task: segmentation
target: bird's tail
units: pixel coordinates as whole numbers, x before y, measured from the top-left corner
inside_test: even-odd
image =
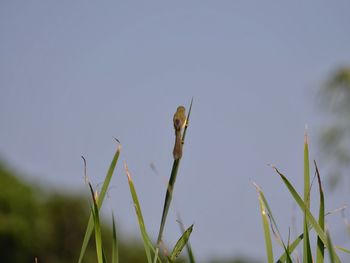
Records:
[[[182,135],[180,130],[176,130],[175,135],[175,142],[173,152],[173,156],[175,160],[180,159],[182,156]]]

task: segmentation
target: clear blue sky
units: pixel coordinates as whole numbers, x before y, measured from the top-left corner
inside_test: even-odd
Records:
[[[250,180],[259,183],[265,191],[286,240],[293,213],[293,203],[281,182],[267,164],[272,163],[284,171],[301,190],[303,136],[306,123],[309,129],[312,159],[317,157],[317,134],[323,119],[323,113],[317,106],[318,89],[336,67],[350,63],[350,1],[208,1],[0,1],[0,88],[0,153],[3,158],[26,175],[30,180],[60,188],[85,190],[81,154],[87,158],[89,175],[96,186],[102,181],[115,149],[114,136],[120,139],[122,146],[121,161],[126,161],[136,184],[149,232],[156,239],[165,191],[163,180],[150,170],[150,163],[154,162],[162,177],[168,177],[171,169],[174,134],[172,126],[172,116],[179,104],[188,105],[193,95],[194,99],[193,111],[182,162],[175,189],[175,199],[165,232],[165,241],[173,245],[179,234],[174,215],[174,208],[180,211],[186,225],[196,223],[191,239],[194,251],[201,260],[216,255],[250,255],[257,258],[264,257],[264,242],[255,190]],[[107,216],[113,208],[123,233],[138,235],[138,229],[124,171],[120,161],[105,208]],[[327,210],[335,209],[350,199],[345,190],[328,200]],[[334,216],[335,232],[342,232],[340,216]],[[349,246],[349,238],[339,237],[339,244]],[[300,230],[301,222],[296,222]]]

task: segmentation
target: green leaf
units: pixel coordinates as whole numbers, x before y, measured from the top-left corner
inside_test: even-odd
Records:
[[[328,244],[327,237],[323,230],[317,222],[313,216],[310,211],[306,206],[304,202],[300,196],[296,191],[292,185],[285,176],[282,173],[281,174],[275,166],[274,168],[277,173],[281,178],[289,191],[300,208],[306,215],[307,216],[307,220],[312,226],[324,244],[328,247]],[[337,263],[339,262],[340,263],[340,259],[335,252],[335,259]]]
[[[174,184],[175,184],[177,173],[180,161],[180,159],[175,159],[177,160],[174,160],[170,178],[169,181],[166,193],[166,195],[163,210],[162,217],[161,221],[160,228],[157,240],[157,246],[159,246],[160,242],[161,242],[165,224],[168,212],[172,198]]]
[[[102,249],[103,263],[107,263],[107,261],[104,250],[103,251],[103,247]]]
[[[89,182],[89,187],[91,192],[93,203],[92,212],[94,224],[95,234],[96,251],[97,255],[98,263],[104,263],[103,250],[102,243],[101,230],[99,216],[99,210],[95,196],[94,191],[90,183]]]
[[[188,259],[190,263],[195,263],[195,259],[193,254],[191,246],[189,240],[186,244],[187,253],[188,255]],[[177,221],[179,224],[180,229],[183,234],[186,231],[183,224],[179,213],[178,212],[177,219],[178,217]]]
[[[173,250],[169,257],[171,261],[174,261],[178,256],[181,252],[183,248],[187,243],[192,232],[193,228],[193,224],[185,231],[177,242],[173,249]]]
[[[184,142],[187,131],[187,129],[189,125],[190,116],[192,108],[193,101],[193,97],[191,100],[189,109],[187,117],[185,126],[182,138],[183,143]]]
[[[336,246],[334,247],[346,253],[350,254],[350,250],[339,246]]]
[[[300,242],[303,238],[303,234],[301,234],[288,246],[288,250],[289,254],[293,254],[292,253],[297,246],[298,246]],[[286,261],[287,260],[287,256],[288,256],[286,252],[284,252],[281,256],[277,262],[277,263],[281,263]]]
[[[99,209],[101,206],[103,201],[109,185],[111,179],[117,163],[120,153],[121,148],[120,145],[119,145],[110,165],[101,190],[99,199],[97,203]],[[79,258],[78,263],[81,263],[83,259],[86,249],[92,233],[93,229],[93,215],[91,212],[90,217],[87,226],[81,249]]]
[[[318,168],[316,162],[314,161],[315,168],[318,181],[320,198],[319,217],[318,222],[320,226],[320,227],[324,232],[325,222],[325,218],[324,199],[324,195],[322,187],[322,185]],[[317,237],[317,246],[316,263],[323,263],[324,261],[324,252],[325,246],[320,237]]]
[[[330,262],[333,263],[337,262],[336,259],[335,251],[333,246],[332,243],[330,236],[330,234],[328,232],[327,230],[328,249],[330,260]]]
[[[273,254],[271,236],[270,231],[269,222],[266,210],[266,208],[260,194],[259,193],[258,197],[260,205],[260,212],[262,219],[263,226],[265,239],[266,250],[267,258],[267,262],[269,263],[273,263],[274,259],[273,258]]]
[[[310,208],[310,181],[309,160],[309,155],[308,146],[307,133],[305,133],[304,150],[304,200],[305,208],[308,209]],[[304,233],[303,246],[303,261],[304,263],[313,262],[312,257],[310,243],[308,226],[306,213],[304,213],[304,218],[303,229]]]
[[[256,184],[254,184],[256,187],[261,199],[263,202],[265,209],[266,207],[265,211],[267,210],[268,219],[271,221],[271,229],[277,240],[282,246],[284,249],[286,256],[287,263],[291,263],[292,261],[291,257],[286,245],[284,243],[280,233],[276,222],[274,218],[271,210],[265,197],[263,192],[260,187]],[[278,233],[275,233],[274,229],[276,229],[276,232]]]
[[[126,163],[125,165],[125,170],[127,175],[130,191],[134,204],[135,210],[137,217],[143,241],[146,254],[148,262],[151,263],[152,261],[150,248],[154,248],[147,233],[141,209],[135,188],[128,169]]]
[[[112,242],[112,263],[119,263],[119,256],[118,243],[116,231],[116,227],[114,215],[112,215],[112,233],[113,237]]]

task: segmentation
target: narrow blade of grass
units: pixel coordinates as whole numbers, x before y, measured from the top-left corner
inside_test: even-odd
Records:
[[[134,204],[135,210],[137,217],[143,241],[146,254],[148,262],[150,263],[152,262],[151,255],[150,247],[154,247],[153,246],[150,241],[150,239],[147,233],[141,209],[137,195],[132,179],[126,164],[125,165],[125,170],[127,175],[130,191]]]
[[[116,152],[117,153],[115,153],[109,168],[106,175],[101,191],[99,199],[97,204],[100,209],[101,206],[103,201],[109,185],[111,179],[116,166],[117,162],[119,158],[121,148],[119,144]],[[93,229],[93,215],[91,212],[89,219],[86,230],[81,249],[79,258],[78,263],[81,263],[83,259],[86,249],[92,233]]]
[[[310,208],[310,177],[309,160],[308,141],[307,137],[307,133],[305,133],[304,148],[304,198],[305,208],[308,209]],[[303,229],[304,233],[303,246],[303,261],[304,263],[313,262],[312,257],[310,243],[308,226],[306,213],[304,213],[304,218]]]
[[[168,212],[172,198],[173,191],[179,166],[180,162],[181,159],[177,159],[175,160],[174,160],[168,185],[166,192],[165,200],[162,215],[160,227],[157,240],[157,249],[159,246],[161,241]],[[192,107],[193,100],[192,98],[190,105],[190,106],[187,117],[185,126],[182,137],[182,142],[184,143],[187,130],[189,123],[190,116]],[[156,250],[158,253],[158,249]]]
[[[350,254],[350,250],[339,246],[336,246],[334,247],[346,253]]]
[[[187,253],[188,255],[188,259],[190,263],[195,263],[195,259],[193,254],[190,242],[189,240],[186,244]],[[183,223],[181,219],[180,214],[177,215],[178,220],[177,220],[179,224],[181,232],[184,233],[185,231],[185,229]]]
[[[269,222],[268,217],[266,212],[266,208],[260,194],[258,194],[258,196],[260,207],[260,212],[262,219],[263,226],[265,239],[266,251],[267,257],[267,261],[268,263],[272,263],[274,262],[273,255],[272,243],[270,231]]]
[[[162,239],[162,235],[163,233],[166,220],[166,219],[170,205],[172,199],[173,187],[175,183],[176,179],[176,177],[180,161],[180,159],[175,159],[177,160],[174,160],[170,178],[169,181],[166,193],[166,195],[163,210],[162,217],[161,221],[160,228],[157,240],[157,246],[159,245]]]
[[[91,207],[93,217],[95,233],[96,252],[97,254],[98,263],[104,263],[103,251],[102,244],[101,230],[100,225],[99,214],[99,210],[95,196],[93,189],[90,183],[89,182],[89,187],[91,192],[93,203],[92,209]]]
[[[280,233],[276,222],[274,218],[271,210],[265,197],[263,192],[260,187],[256,184],[254,183],[255,186],[262,201],[264,205],[265,211],[265,213],[267,209],[267,214],[268,218],[271,222],[271,229],[274,235],[277,240],[282,246],[284,249],[286,256],[287,263],[291,263],[292,261],[290,254],[287,248],[287,247],[283,241],[282,237]],[[274,230],[274,228],[276,230],[276,234]]]
[[[306,206],[304,202],[300,196],[296,191],[295,189],[286,177],[281,173],[280,173],[276,167],[274,167],[274,168],[277,173],[281,178],[284,183],[296,202],[302,211],[306,214],[307,218],[307,220],[312,226],[324,244],[328,247],[328,244],[327,237],[323,230],[317,222],[313,216],[310,211]],[[336,262],[340,262],[340,260],[336,253],[335,254],[335,258]]]
[[[328,251],[330,259],[330,262],[333,263],[337,262],[336,259],[335,251],[333,247],[329,232],[327,230],[327,235],[328,247]]]
[[[314,161],[315,168],[318,181],[320,198],[319,217],[318,222],[320,226],[320,227],[324,232],[325,222],[325,218],[324,199],[324,195],[322,187],[322,185],[318,168],[316,162]],[[323,263],[324,261],[324,252],[325,246],[319,236],[317,238],[317,246],[316,263]]]
[[[118,242],[116,228],[115,219],[113,214],[112,217],[112,236],[113,234],[112,243],[112,263],[119,263],[119,255]]]
[[[183,248],[187,243],[192,232],[193,228],[193,224],[185,231],[177,242],[172,251],[169,257],[170,261],[173,262],[178,257],[181,252]]]
[[[190,116],[192,108],[193,101],[193,97],[191,100],[189,109],[186,121],[185,127],[183,132],[182,141],[184,142],[187,131],[187,129],[189,125]]]
[[[298,246],[300,242],[303,238],[303,234],[301,234],[288,246],[288,250],[289,254],[293,254],[292,253],[297,246]],[[286,261],[288,256],[288,255],[285,251],[280,257],[277,262],[277,263],[281,263]]]
[[[102,249],[103,263],[107,263],[107,261],[105,253],[103,247]]]
[[[311,213],[309,209],[307,209],[305,204],[304,203],[304,202],[300,196],[296,191],[295,189],[286,177],[275,167],[274,168],[277,173],[281,178],[289,191],[296,202],[302,211],[303,212],[307,215],[308,220],[324,243],[327,244],[327,238],[324,232],[315,219]]]

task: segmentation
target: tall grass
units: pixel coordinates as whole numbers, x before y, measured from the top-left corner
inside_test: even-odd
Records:
[[[293,262],[293,252],[299,245],[303,239],[303,246],[302,263],[322,263],[325,261],[324,254],[326,248],[330,258],[330,262],[335,263],[339,263],[340,261],[336,249],[347,252],[350,252],[343,248],[333,246],[328,231],[326,231],[325,216],[325,200],[323,190],[321,177],[316,163],[314,160],[315,174],[317,178],[319,197],[319,207],[318,220],[316,220],[310,210],[311,198],[310,191],[311,193],[309,159],[309,149],[307,135],[305,135],[304,146],[304,193],[303,198],[300,196],[295,188],[285,175],[280,172],[274,165],[273,168],[284,184],[303,214],[303,232],[294,240],[290,243],[288,237],[288,243],[283,242],[282,238],[278,230],[277,224],[273,216],[270,208],[263,192],[260,187],[255,184],[257,190],[261,216],[265,239],[267,262]],[[284,252],[276,261],[273,254],[273,247],[272,243],[271,232],[274,234],[275,238],[280,245],[282,245]],[[315,262],[312,252],[310,238],[310,233],[311,231],[315,233],[316,237],[316,247],[313,254],[317,256]],[[297,258],[294,262],[300,262]]]
[[[303,177],[304,181],[303,194],[302,198],[288,178],[275,167],[272,167],[300,209],[303,215],[303,230],[293,241],[288,237],[287,242],[282,238],[276,221],[264,193],[260,187],[254,183],[257,190],[261,217],[264,232],[267,261],[268,263],[299,262],[299,260],[294,258],[293,252],[302,244],[302,263],[325,263],[325,250],[329,255],[330,263],[341,263],[337,252],[340,251],[350,254],[349,250],[338,246],[334,246],[329,233],[326,228],[325,213],[325,199],[323,190],[321,177],[316,163],[314,160],[315,176],[317,177],[319,201],[317,221],[310,210],[311,199],[310,168],[308,138],[305,134],[303,155],[304,163],[304,170]],[[135,211],[144,247],[146,258],[148,263],[175,262],[185,246],[187,247],[188,255],[188,262],[194,263],[195,261],[189,241],[193,228],[193,224],[186,229],[179,219],[181,235],[169,255],[160,255],[159,252],[168,213],[171,203],[176,179],[180,164],[181,158],[174,160],[172,167],[168,184],[166,188],[165,197],[158,235],[155,244],[149,235],[144,221],[141,207],[135,186],[130,172],[125,162],[124,166]],[[78,263],[82,263],[87,245],[93,232],[95,233],[96,255],[97,263],[107,263],[101,230],[100,210],[119,158],[121,148],[119,144],[111,162],[101,189],[100,193],[95,192],[91,184],[88,183],[91,195],[91,211],[82,245]],[[119,263],[118,242],[115,220],[113,215],[112,220],[113,227],[112,244],[112,263]],[[276,259],[274,253],[273,240],[272,236],[283,249],[283,253]],[[184,130],[182,136],[182,142],[184,144],[192,107],[192,101],[191,101]],[[316,246],[313,251],[310,240],[315,236]],[[84,166],[86,174],[86,163],[84,158]]]
[[[169,255],[159,255],[159,246],[162,241],[162,237],[168,212],[171,202],[177,174],[179,167],[181,158],[174,160],[168,185],[167,186],[162,216],[157,241],[154,245],[147,231],[145,223],[143,218],[141,206],[138,198],[136,189],[132,179],[132,176],[125,162],[124,166],[136,215],[138,222],[141,235],[147,260],[148,263],[167,262],[175,262],[183,249],[186,245],[189,253],[189,262],[195,262],[193,254],[188,242],[194,226],[192,225],[186,229],[181,225],[181,235]],[[118,161],[121,149],[120,144],[119,144],[113,158],[107,173],[100,193],[95,192],[91,184],[88,182],[91,195],[91,212],[86,229],[85,235],[83,240],[78,263],[82,262],[88,243],[93,232],[95,233],[96,256],[98,263],[107,263],[106,255],[104,253],[103,239],[101,232],[100,209],[111,180]],[[117,236],[114,215],[112,218],[113,230],[112,263],[119,263],[119,258]],[[193,99],[191,101],[182,137],[182,143],[184,143],[189,121]],[[84,163],[85,179],[86,177],[86,163],[84,158]]]
[[[92,197],[93,203],[91,210],[90,218],[89,218],[84,238],[82,243],[82,247],[79,256],[78,263],[82,262],[86,249],[93,231],[95,230],[95,235],[100,235],[99,231],[99,210],[101,207],[108,189],[111,180],[116,166],[118,161],[121,150],[121,147],[118,140],[118,146],[110,165],[105,178],[99,195],[95,195],[92,188],[91,184],[89,182],[89,187],[92,193]],[[98,245],[100,246],[96,246],[97,257],[100,258],[102,253],[102,245]],[[86,162],[84,158],[84,163],[85,179],[87,179],[86,172]],[[116,240],[116,236],[112,239]],[[114,254],[118,254],[115,251]],[[97,223],[98,220],[98,225]]]

